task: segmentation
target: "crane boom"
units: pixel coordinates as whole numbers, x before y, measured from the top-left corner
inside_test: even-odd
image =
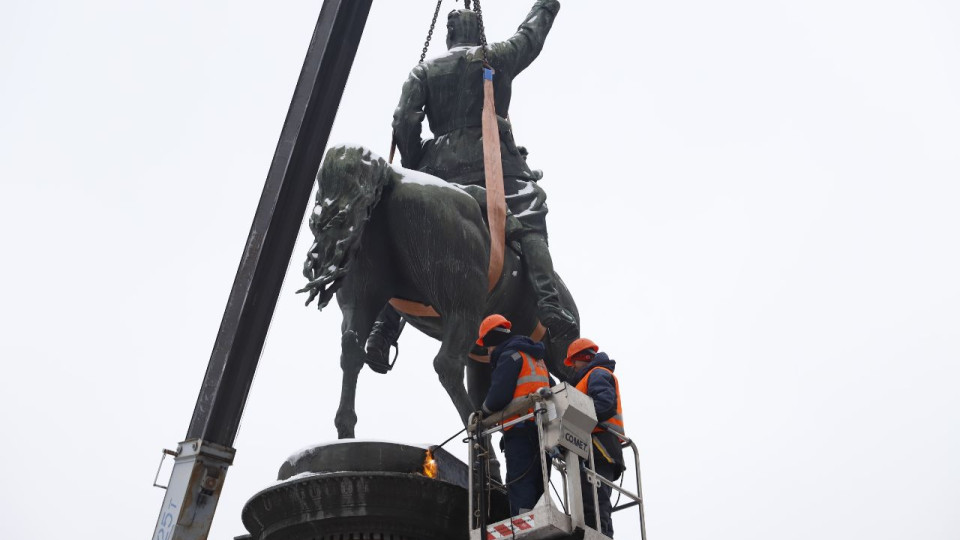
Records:
[[[323,4],[244,249],[185,440],[179,444],[174,466],[152,540],[205,540],[208,535],[227,469],[232,463],[235,452],[233,447],[246,401],[313,184],[373,0],[325,0]]]

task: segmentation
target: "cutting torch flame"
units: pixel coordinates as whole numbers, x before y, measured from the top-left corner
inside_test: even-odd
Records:
[[[424,475],[430,478],[436,478],[438,473],[438,468],[437,463],[431,451],[427,450],[423,465],[423,471]]]

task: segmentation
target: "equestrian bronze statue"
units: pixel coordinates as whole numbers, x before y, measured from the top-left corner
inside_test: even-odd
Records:
[[[574,301],[554,270],[547,243],[546,194],[538,184],[543,174],[528,167],[526,151],[515,142],[509,116],[513,80],[538,57],[560,7],[558,0],[537,0],[514,36],[502,42],[486,44],[479,10],[455,10],[447,16],[447,51],[414,67],[403,87],[393,122],[393,140],[400,152],[402,167],[391,164],[362,147],[335,147],[329,151],[319,171],[316,206],[309,222],[315,238],[304,268],[310,300],[318,297],[322,309],[335,293],[343,314],[341,367],[344,373],[342,396],[336,420],[339,437],[354,437],[356,382],[364,363],[378,373],[389,371],[389,346],[396,341],[404,320],[442,343],[433,365],[464,422],[478,407],[486,392],[483,363],[468,358],[482,318],[500,312],[514,323],[514,330],[546,341],[551,372],[565,379],[566,369],[562,364],[567,345],[579,336],[579,319]],[[498,132],[507,212],[505,236],[507,247],[501,270],[492,275],[491,235],[485,222],[484,149],[481,119],[484,105],[484,78],[492,74],[494,100],[487,106],[492,131]],[[422,140],[422,122],[426,118],[434,137]],[[463,382],[464,367],[468,373],[469,396]]]

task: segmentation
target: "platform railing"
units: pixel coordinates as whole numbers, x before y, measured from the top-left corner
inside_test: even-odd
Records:
[[[485,530],[487,526],[486,517],[487,506],[480,500],[481,505],[475,504],[475,480],[477,473],[475,467],[481,457],[488,461],[490,456],[482,454],[492,452],[487,443],[489,436],[532,418],[536,424],[541,455],[550,455],[550,461],[541,459],[541,477],[544,487],[544,504],[549,508],[554,506],[552,497],[549,493],[550,486],[548,468],[552,466],[560,472],[562,481],[561,511],[569,518],[573,528],[584,527],[582,491],[580,483],[580,470],[585,471],[585,476],[592,488],[595,520],[599,528],[599,485],[606,485],[631,501],[611,508],[613,513],[637,507],[641,531],[641,540],[646,540],[645,520],[638,448],[633,440],[625,434],[618,434],[622,449],[630,449],[633,455],[636,493],[608,480],[596,472],[594,446],[591,440],[588,463],[584,463],[579,456],[569,451],[563,453],[559,447],[546,448],[544,444],[544,419],[548,413],[547,403],[554,393],[549,389],[542,389],[537,392],[513,401],[503,410],[485,417],[479,417],[476,412],[469,418],[468,429],[470,445],[469,452],[470,482],[468,494],[471,530]],[[496,488],[487,471],[482,471],[480,482]],[[575,469],[571,472],[567,461],[576,463]],[[504,422],[505,418],[520,414],[517,418]],[[480,498],[486,497],[486,491],[481,487]],[[532,408],[534,412],[525,412]]]

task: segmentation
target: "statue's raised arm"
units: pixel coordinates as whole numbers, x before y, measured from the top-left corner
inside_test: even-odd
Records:
[[[560,4],[558,0],[537,0],[514,36],[502,42],[494,43],[490,45],[489,59],[494,68],[500,71],[504,71],[514,77],[529,66],[539,55],[543,47],[547,36],[560,9]]]

